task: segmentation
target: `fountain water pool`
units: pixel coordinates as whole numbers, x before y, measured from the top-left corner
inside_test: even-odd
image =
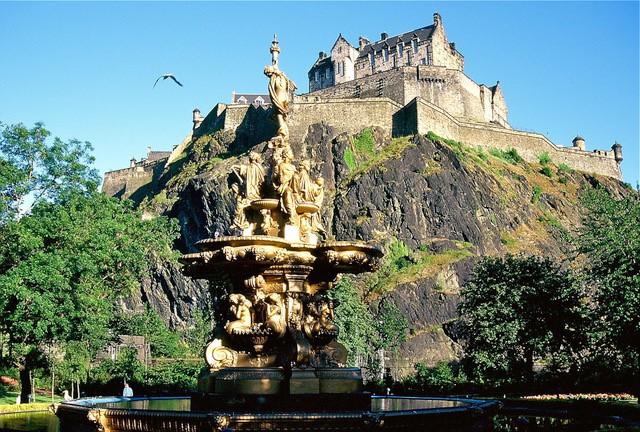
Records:
[[[191,410],[191,398],[88,398],[56,405],[56,414],[60,420],[61,432],[73,431],[78,432],[101,431],[110,432],[149,431],[185,432],[214,431],[354,431],[381,430],[479,431],[488,429],[491,416],[500,407],[497,401],[456,398],[444,398],[397,396],[371,396],[369,410],[316,411],[313,406],[303,411],[205,411]]]

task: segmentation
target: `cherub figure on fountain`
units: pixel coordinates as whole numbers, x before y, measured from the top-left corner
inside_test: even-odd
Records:
[[[225,326],[225,330],[228,334],[232,334],[250,330],[252,326],[252,321],[251,310],[252,304],[243,294],[231,294],[229,297],[230,309],[230,313],[236,319],[228,322]]]

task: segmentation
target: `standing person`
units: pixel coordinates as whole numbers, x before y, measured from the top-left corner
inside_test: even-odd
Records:
[[[125,382],[122,396],[128,398],[133,397],[133,391],[132,389],[127,382]]]

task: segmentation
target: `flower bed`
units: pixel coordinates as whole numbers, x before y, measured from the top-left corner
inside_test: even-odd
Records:
[[[627,393],[579,393],[573,394],[548,394],[528,396],[523,396],[522,399],[533,400],[566,400],[570,401],[575,400],[604,401],[636,400],[634,396]]]

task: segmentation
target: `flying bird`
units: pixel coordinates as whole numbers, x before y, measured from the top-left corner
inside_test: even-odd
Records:
[[[178,85],[182,87],[184,86],[176,79],[174,75],[170,73],[166,73],[157,78],[157,79],[154,84],[153,88],[155,88],[155,87],[157,83],[161,78],[164,80],[170,78]]]

